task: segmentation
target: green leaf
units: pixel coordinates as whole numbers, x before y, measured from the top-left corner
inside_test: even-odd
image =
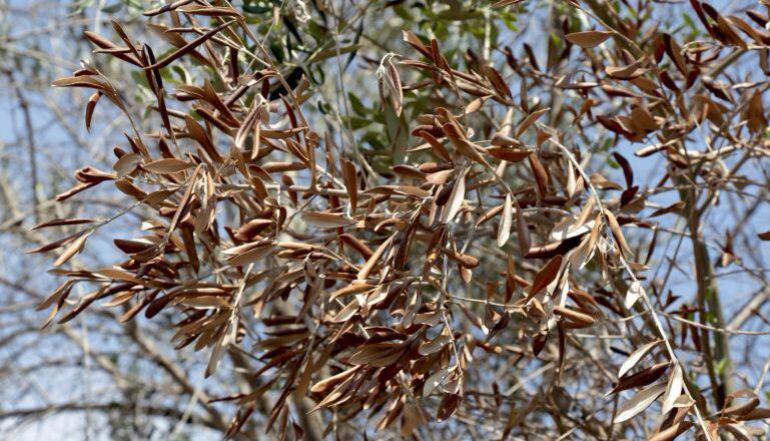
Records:
[[[372,121],[368,119],[359,117],[352,116],[354,117],[350,117],[350,123],[353,129],[356,130],[366,127],[372,124]]]
[[[275,41],[271,42],[269,47],[271,52],[275,58],[278,64],[282,63],[285,59],[285,55],[284,50],[282,45]]]
[[[368,110],[357,96],[350,92],[348,92],[349,101],[354,112],[359,116],[363,116],[370,112]]]
[[[725,372],[726,368],[728,364],[728,360],[724,358],[721,358],[717,363],[716,367],[717,373],[722,376]]]

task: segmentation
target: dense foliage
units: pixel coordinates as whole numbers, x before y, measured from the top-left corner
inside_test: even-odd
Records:
[[[54,265],[63,282],[39,307],[52,310],[46,324],[66,323],[99,302],[119,311],[121,322],[170,317],[176,350],[198,350],[207,375],[246,375],[249,388],[211,400],[238,404],[226,436],[253,430],[295,438],[360,437],[377,432],[420,438],[456,437],[549,439],[674,438],[684,433],[713,440],[725,435],[747,440],[770,411],[759,404],[766,367],[755,384],[738,384],[727,333],[742,331],[727,327],[716,267],[745,267],[733,235],[749,236],[757,248],[768,232],[747,232],[746,221],[720,240],[717,259],[701,225],[710,210],[731,210],[747,219],[766,210],[768,158],[766,106],[769,37],[767,10],[725,15],[704,1],[676,6],[653,2],[554,1],[442,2],[253,1],[234,6],[228,2],[181,0],[144,12],[155,41],[137,41],[115,20],[111,36],[87,33],[96,56],[53,86],[90,89],[85,125],[106,105],[120,109],[127,139],[115,149],[112,171],[85,165],[74,174],[78,184],[56,198],[63,203],[96,186],[111,185],[130,202],[107,219],[63,218],[46,221],[36,228],[67,228],[72,232],[32,251],[58,252]],[[95,231],[128,213],[138,213],[143,219],[111,239],[122,257],[106,268],[71,265]],[[668,282],[683,239],[689,243],[694,293],[672,291]],[[133,71],[133,84],[110,81],[115,62]],[[640,175],[652,171],[642,158],[656,158],[655,183],[640,184]],[[666,20],[667,9],[686,8],[688,20]],[[138,102],[147,110],[141,119],[132,110]],[[659,273],[657,262],[665,262],[668,274]],[[75,286],[89,288],[77,299]]]

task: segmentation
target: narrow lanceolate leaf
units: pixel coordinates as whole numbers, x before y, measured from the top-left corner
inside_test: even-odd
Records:
[[[659,432],[651,437],[650,437],[648,441],[671,441],[675,440],[678,436],[689,430],[689,429],[695,424],[689,421],[683,421],[675,424],[668,428]]]
[[[557,277],[562,261],[562,255],[556,255],[537,273],[531,286],[530,287],[528,297],[529,298],[537,294],[544,289]]]
[[[214,36],[218,32],[234,23],[237,20],[231,20],[220,25],[210,30],[199,37],[191,41],[182,47],[172,53],[163,59],[154,64],[143,68],[146,70],[160,69],[167,66],[177,59],[194,50],[198,46],[202,44]]]
[[[436,353],[452,341],[452,337],[447,334],[442,334],[432,340],[421,344],[418,350],[419,354],[424,356]]]
[[[85,119],[85,123],[87,131],[90,131],[91,123],[94,110],[99,99],[103,94],[98,91],[91,95],[88,101],[86,108]]]
[[[551,108],[543,108],[533,112],[526,117],[521,123],[517,129],[515,133],[515,137],[518,138],[533,124],[544,114],[548,112]]]
[[[568,34],[565,37],[569,42],[583,48],[591,48],[597,46],[607,40],[612,34],[612,32],[604,31],[583,31],[585,32],[580,32]]]
[[[302,219],[309,224],[321,228],[332,228],[348,226],[354,224],[356,221],[341,214],[333,213],[309,212],[302,213]]]
[[[624,302],[626,308],[630,309],[640,298],[644,296],[644,289],[639,281],[633,281],[629,287],[625,297]]]
[[[535,153],[531,153],[528,157],[531,169],[536,181],[538,191],[541,197],[546,195],[548,193],[549,179],[548,173],[545,167],[538,157]]]
[[[522,255],[526,255],[529,251],[531,247],[531,239],[529,229],[520,207],[517,207],[516,212],[516,218],[517,236],[519,248]]]
[[[492,157],[510,162],[517,162],[521,161],[529,156],[530,151],[526,150],[513,148],[509,147],[502,147],[492,146],[494,147],[487,148],[486,151]]]
[[[232,8],[228,7],[216,7],[194,6],[181,7],[181,11],[190,14],[197,15],[218,17],[227,16],[242,18],[242,15],[236,10]]]
[[[566,161],[565,165],[567,173],[567,181],[565,187],[566,192],[568,197],[572,198],[577,191],[577,181],[575,171],[573,166],[570,161]]]
[[[634,178],[633,170],[630,164],[627,159],[617,152],[613,152],[613,157],[620,166],[623,171],[624,177],[626,181],[626,188],[629,188],[633,186]]]
[[[387,342],[382,343],[377,343],[366,345],[362,347],[350,357],[349,362],[355,365],[363,365],[368,364],[377,367],[386,367],[392,364],[400,358],[404,351],[403,345]]]
[[[504,203],[497,234],[497,245],[500,247],[504,246],[510,236],[512,225],[513,210],[512,209],[512,202],[510,194],[507,194]]]
[[[395,237],[394,235],[380,245],[371,256],[360,270],[357,275],[357,280],[363,280],[367,278],[381,258],[387,249],[389,248]]]
[[[589,315],[566,307],[556,306],[553,310],[555,314],[560,316],[564,319],[563,323],[567,328],[572,329],[588,327],[595,323],[595,319]]]
[[[618,377],[622,377],[636,365],[644,356],[648,352],[661,341],[657,340],[644,345],[632,352],[624,362],[621,366],[618,372]]]
[[[142,167],[150,172],[162,174],[175,173],[185,170],[192,167],[192,164],[183,160],[175,158],[166,158],[157,160],[144,164]]]
[[[443,421],[447,419],[452,416],[459,406],[462,400],[461,396],[457,394],[445,394],[439,406],[436,417],[437,421]]]
[[[41,223],[33,227],[32,230],[36,230],[46,228],[58,226],[64,226],[84,224],[91,223],[95,222],[93,219],[79,218],[72,218],[70,219],[55,219]]]
[[[243,149],[247,138],[251,133],[255,138],[253,141],[254,144],[258,144],[259,130],[259,118],[262,108],[261,104],[265,102],[257,99],[253,102],[251,111],[247,114],[238,130],[234,139],[235,146],[239,149]]]
[[[357,366],[341,372],[339,374],[333,375],[318,382],[313,385],[309,390],[313,393],[324,393],[330,391],[332,387],[340,383],[348,378],[361,368]]]
[[[241,266],[256,262],[264,258],[271,250],[272,246],[269,244],[256,245],[252,243],[224,250],[224,253],[229,256],[227,262],[234,267]]]
[[[126,61],[136,66],[141,66],[141,62],[136,58],[135,54],[121,50],[119,49],[125,49],[119,47],[111,41],[95,33],[86,30],[83,35],[95,46],[100,49],[108,50],[111,55],[124,61]]]
[[[391,59],[389,59],[384,64],[382,68],[377,70],[380,77],[381,84],[384,84],[385,88],[388,92],[388,96],[396,116],[400,116],[403,108],[403,94],[402,85],[399,73]],[[383,89],[381,85],[381,94]]]
[[[631,80],[640,76],[644,74],[647,70],[642,67],[642,63],[638,61],[626,66],[609,66],[605,68],[605,73],[609,76],[616,79],[625,80]]]
[[[92,232],[90,231],[81,235],[67,246],[61,255],[57,259],[52,266],[57,267],[62,265],[68,261],[82,250],[84,246],[86,241]]]
[[[182,213],[186,210],[187,206],[191,199],[192,193],[203,165],[198,165],[189,179],[189,182],[179,204],[168,228],[166,234],[169,235],[175,230],[181,219]]]
[[[759,234],[758,235],[758,236],[761,240],[766,241],[770,241],[770,230],[767,231]]]
[[[608,221],[609,226],[617,244],[621,252],[627,255],[631,254],[632,251],[625,238],[622,232],[620,225],[617,220],[613,213],[605,209],[605,215]]]
[[[373,285],[363,282],[356,282],[349,284],[334,292],[330,296],[330,300],[333,300],[342,297],[360,293],[368,291],[372,289]]]
[[[211,353],[206,369],[204,376],[207,378],[214,374],[218,368],[223,355],[224,355],[224,346],[223,341],[221,338],[215,345]]]
[[[199,143],[210,158],[216,162],[223,162],[223,158],[219,154],[203,128],[193,118],[188,115],[185,118],[186,127],[189,135]]]
[[[422,396],[426,397],[430,396],[432,392],[444,382],[450,374],[451,370],[447,367],[441,369],[432,375],[428,378],[423,386]]]
[[[30,254],[46,252],[54,250],[59,248],[71,242],[82,234],[82,232],[78,232],[70,235],[42,245],[37,247],[33,249],[28,250],[24,253]]]
[[[614,422],[616,424],[629,420],[646,409],[666,390],[666,384],[655,384],[641,391],[636,395],[619,406]]]
[[[674,408],[675,402],[682,392],[684,384],[683,377],[683,371],[678,361],[669,379],[665,392],[662,404],[662,413],[664,415]]]
[[[670,362],[666,361],[640,370],[637,372],[632,374],[628,374],[620,378],[611,392],[607,395],[611,395],[626,390],[646,386],[658,380],[663,376],[670,366]]]
[[[343,178],[346,189],[349,196],[350,208],[350,213],[355,213],[357,207],[358,197],[357,175],[355,165],[351,162],[343,158],[342,163]]]
[[[454,219],[461,207],[465,197],[465,170],[456,179],[453,188],[446,206],[444,207],[444,211],[441,218],[441,223],[447,223]]]

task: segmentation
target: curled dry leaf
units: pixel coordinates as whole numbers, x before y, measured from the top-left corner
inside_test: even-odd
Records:
[[[85,123],[87,131],[91,131],[90,130],[93,114],[99,99],[104,93],[97,91],[89,97],[88,103],[86,108],[85,119]]]
[[[566,40],[573,44],[577,45],[583,48],[591,48],[597,46],[607,40],[612,34],[612,32],[604,31],[585,31],[568,34],[565,36]]]

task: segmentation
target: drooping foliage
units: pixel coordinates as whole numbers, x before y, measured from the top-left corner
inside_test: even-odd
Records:
[[[690,1],[688,29],[665,29],[654,17],[672,6],[654,2],[500,1],[490,5],[471,2],[248,2],[244,5],[183,0],[144,13],[158,42],[136,42],[116,21],[113,36],[86,34],[95,47],[95,59],[54,86],[92,89],[84,124],[103,106],[117,106],[126,121],[126,143],[114,148],[113,170],[84,167],[76,172],[77,186],[57,197],[63,202],[97,185],[112,185],[131,202],[109,219],[55,219],[38,227],[81,226],[80,231],[32,251],[58,251],[54,272],[65,281],[40,307],[52,309],[47,323],[69,321],[100,301],[120,309],[124,321],[171,316],[177,350],[198,350],[208,377],[228,364],[252,377],[252,388],[218,398],[239,405],[227,435],[235,437],[256,411],[265,413],[265,431],[299,438],[380,430],[423,438],[436,429],[460,436],[468,430],[502,439],[518,434],[551,439],[578,433],[593,439],[644,433],[659,441],[688,433],[714,440],[727,432],[740,439],[755,429],[746,423],[769,417],[756,392],[735,387],[712,259],[701,235],[702,214],[719,204],[723,192],[753,192],[767,184],[766,176],[746,168],[767,169],[765,98],[769,36],[767,11],[725,15],[706,2]],[[680,218],[693,254],[695,296],[682,303],[651,270],[663,219]],[[113,239],[120,257],[108,268],[68,267],[95,230],[128,212],[142,213],[144,221]],[[114,84],[99,65],[112,57],[136,72],[136,84]],[[661,180],[644,187],[637,164],[645,157],[658,157]],[[384,46],[370,17],[373,9],[386,37],[401,23],[403,42]],[[721,255],[724,266],[738,261],[727,243]],[[71,294],[77,284],[91,291],[77,300]],[[148,106],[144,119],[134,114],[137,103]],[[663,206],[654,197],[673,194]],[[320,99],[332,89],[337,101]]]

